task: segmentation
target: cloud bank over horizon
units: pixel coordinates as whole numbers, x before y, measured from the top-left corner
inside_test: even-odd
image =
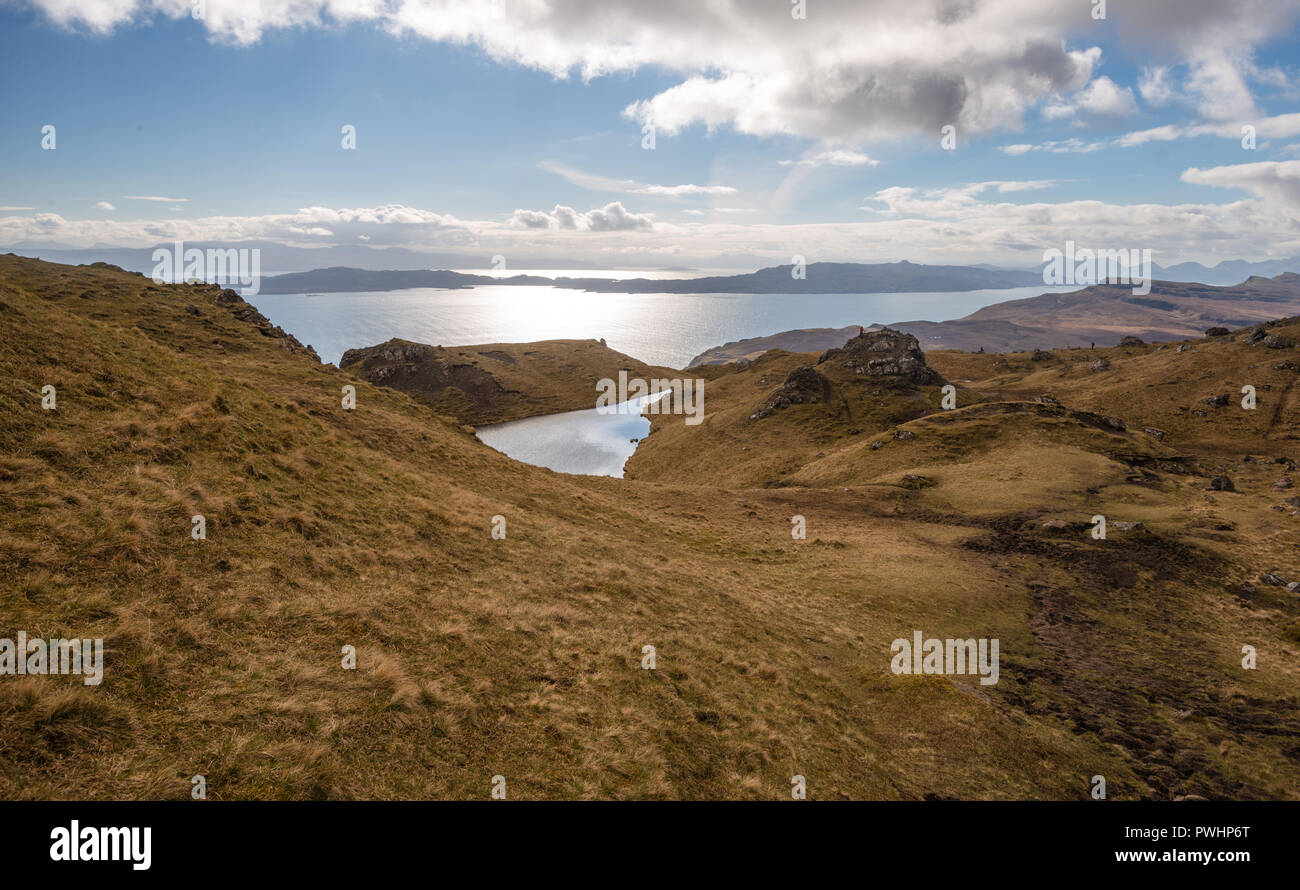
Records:
[[[617,201],[584,211],[561,205],[548,211],[519,209],[505,220],[471,220],[402,205],[339,209],[311,207],[284,214],[133,221],[69,220],[53,213],[0,217],[0,244],[68,248],[100,246],[147,247],[176,240],[230,243],[266,240],[297,246],[355,245],[537,256],[548,254],[607,260],[706,261],[720,254],[751,254],[786,263],[795,252],[813,261],[905,258],[920,262],[990,262],[1033,266],[1044,250],[1071,240],[1102,246],[1150,247],[1163,265],[1210,253],[1230,258],[1262,259],[1300,256],[1300,164],[1299,160],[1186,170],[1182,178],[1189,183],[1247,191],[1256,196],[1219,204],[1116,204],[1094,201],[1010,203],[1003,195],[1051,191],[1053,181],[988,181],[930,190],[889,186],[866,198],[862,209],[873,218],[860,222],[787,224],[781,225],[722,222],[656,222],[652,215],[634,213]],[[1273,252],[1260,251],[1260,243],[1269,243]],[[863,256],[863,244],[871,245],[870,256]]]

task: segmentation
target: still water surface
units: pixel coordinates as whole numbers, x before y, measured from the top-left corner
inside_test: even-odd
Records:
[[[255,295],[247,298],[271,320],[317,350],[323,361],[337,364],[344,350],[378,344],[393,338],[444,346],[561,339],[605,339],[610,347],[650,364],[681,368],[705,349],[748,337],[764,336],[792,329],[923,320],[940,321],[962,317],[986,305],[1070,288],[1038,287],[957,292],[826,295],[742,294],[627,294],[593,293],[542,286],[489,285],[461,290],[413,289],[396,291],[307,295]]]
[[[521,462],[549,468],[558,472],[622,477],[624,464],[637,447],[632,440],[644,437],[652,424],[639,413],[648,404],[665,395],[660,393],[624,402],[605,410],[585,409],[477,427],[478,438],[486,444]]]

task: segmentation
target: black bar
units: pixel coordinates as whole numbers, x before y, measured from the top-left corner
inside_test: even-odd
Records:
[[[1224,877],[1260,865],[1276,870],[1292,866],[1297,807],[1288,803],[1182,802],[1003,803],[999,802],[758,803],[594,802],[193,802],[10,802],[1,804],[0,861],[17,873],[113,875],[130,880],[183,877],[370,876],[396,868],[448,878],[466,868],[490,880],[509,873],[533,879],[609,867],[610,882],[659,883],[703,875],[772,874],[790,869],[815,873],[846,868],[865,877],[880,870],[906,871],[946,882],[992,876],[1086,873],[1099,868],[1183,877],[1193,870]],[[150,827],[149,869],[135,869],[128,854],[120,861],[53,861],[51,833],[70,829],[75,819],[79,828]],[[1117,861],[1128,854],[1154,855],[1155,862]],[[1190,854],[1211,855],[1209,862],[1164,857]],[[1219,855],[1245,854],[1247,861],[1223,861]]]

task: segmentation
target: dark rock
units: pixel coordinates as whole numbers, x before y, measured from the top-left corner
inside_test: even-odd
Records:
[[[807,365],[791,371],[782,387],[774,393],[754,412],[750,416],[751,420],[761,419],[792,405],[819,402],[823,402],[830,398],[830,381]]]
[[[1219,395],[1208,397],[1202,400],[1204,404],[1216,407],[1223,407],[1229,405],[1231,398],[1230,394],[1219,394]]]
[[[1282,577],[1275,572],[1271,571],[1259,575],[1262,582],[1273,586],[1286,587],[1287,583]]]
[[[1232,492],[1236,491],[1234,483],[1227,476],[1213,476],[1206,490],[1213,491],[1223,491]]]
[[[491,411],[506,391],[491,373],[475,365],[455,361],[437,347],[398,339],[394,339],[375,346],[346,350],[338,365],[359,374],[372,383],[399,390],[428,403],[435,403],[451,389],[459,390],[478,411]]]
[[[916,438],[915,433],[909,430],[904,430],[900,429],[893,432],[893,439],[906,441],[907,440],[911,440]]]
[[[1208,328],[1205,332],[1205,337],[1217,337],[1228,336],[1231,332],[1228,328],[1216,326]]]
[[[1145,342],[1136,336],[1129,335],[1124,337],[1119,341],[1118,346],[1123,347],[1131,347],[1146,346]]]
[[[856,373],[871,376],[895,377],[915,385],[927,385],[943,383],[943,378],[927,364],[923,353],[915,336],[887,328],[869,331],[851,339],[842,348],[826,351],[818,361],[818,366],[830,360]]]
[[[1038,362],[1050,360],[1055,356],[1050,352],[1039,349],[1035,349],[1030,358],[1031,361]]]
[[[1108,370],[1110,368],[1110,364],[1109,360],[1105,358],[1101,358],[1091,363],[1089,367],[1092,372],[1096,372]]]
[[[1166,431],[1157,428],[1147,427],[1144,428],[1144,432],[1159,441],[1163,440],[1167,434]]]
[[[184,307],[184,311],[188,314],[194,316],[200,315],[200,311],[197,307],[192,304],[188,304]]]
[[[1061,407],[1061,402],[1052,396],[1044,394],[1035,397],[1033,401],[1037,403],[1055,407]]]
[[[1098,415],[1090,412],[1071,412],[1071,416],[1077,420],[1103,429],[1121,432],[1127,431],[1127,424],[1122,418]]]
[[[1262,343],[1266,348],[1277,349],[1289,348],[1295,344],[1288,338],[1276,334],[1267,336],[1263,339]]]

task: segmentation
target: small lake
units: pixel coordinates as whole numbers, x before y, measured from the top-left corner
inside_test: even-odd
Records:
[[[631,440],[643,438],[650,430],[650,421],[639,413],[664,393],[626,401],[607,409],[585,409],[476,427],[478,438],[489,446],[518,461],[566,473],[622,477],[624,464],[635,450],[636,444]]]

